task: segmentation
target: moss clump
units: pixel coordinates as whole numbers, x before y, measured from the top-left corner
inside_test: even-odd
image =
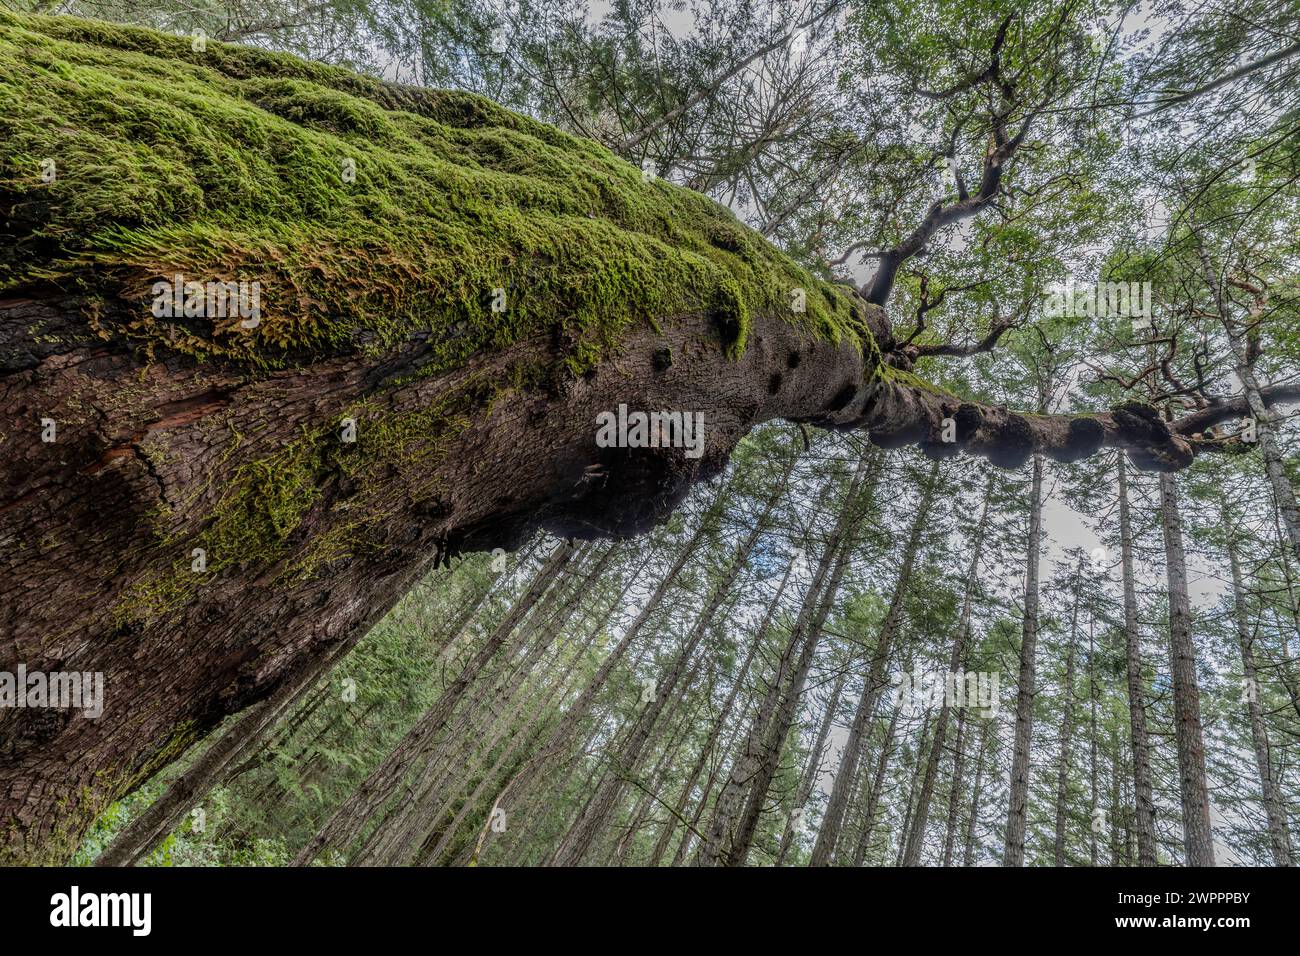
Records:
[[[921,377],[912,372],[897,368],[881,362],[878,368],[878,374],[882,380],[896,384],[902,387],[919,389],[939,396],[946,397],[958,402],[963,400],[956,394]]]
[[[119,626],[133,619],[167,616],[184,607],[198,588],[241,566],[278,566],[273,576],[277,582],[309,579],[325,572],[330,565],[383,546],[387,520],[412,504],[429,510],[440,494],[436,468],[454,441],[470,423],[470,409],[487,407],[508,391],[499,389],[485,399],[483,383],[473,378],[454,395],[441,403],[399,413],[387,412],[372,400],[358,403],[316,429],[308,430],[273,453],[239,466],[198,522],[163,538],[160,544],[176,553],[170,565],[135,584],[113,608],[113,623]],[[334,514],[325,531],[303,528],[312,511],[326,505]],[[194,570],[194,548],[204,551],[204,570]],[[352,422],[352,441],[342,440],[344,420]]]
[[[681,312],[720,310],[729,354],[741,355],[754,311],[776,313],[822,337],[870,339],[843,292],[817,280],[704,196],[651,179],[602,148],[468,94],[401,88],[296,58],[216,43],[196,52],[187,38],[73,18],[28,16],[0,10],[0,209],[15,231],[9,248],[0,250],[0,292],[42,280],[139,304],[132,317],[115,330],[151,348],[274,368],[299,364],[314,355],[357,349],[377,351],[417,334],[439,344],[426,359],[430,369],[458,366],[477,351],[496,349],[540,332],[560,330],[572,372],[584,372],[634,324]],[[154,284],[178,274],[193,282],[258,282],[260,323],[248,329],[235,317],[158,318],[150,312]],[[790,310],[790,291],[807,289],[807,312]],[[42,160],[54,160],[55,179],[42,178]]]

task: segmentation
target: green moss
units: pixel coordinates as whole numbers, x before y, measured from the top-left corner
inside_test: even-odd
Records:
[[[86,304],[87,334],[107,339],[125,336],[154,358],[219,359],[254,371],[298,366],[327,354],[355,351],[376,355],[411,338],[429,344],[418,366],[404,367],[396,383],[467,364],[472,357],[537,335],[564,345],[558,367],[515,366],[435,407],[391,413],[382,394],[341,414],[358,422],[356,446],[340,444],[336,419],[239,468],[218,488],[202,485],[152,518],[170,564],[134,585],[113,612],[118,622],[180,609],[197,588],[237,566],[256,563],[276,581],[320,575],[334,563],[382,545],[389,514],[370,505],[351,509],[348,502],[414,501],[436,509],[435,466],[462,429],[499,398],[563,375],[582,375],[619,347],[627,334],[684,312],[711,315],[728,356],[743,355],[755,313],[780,316],[811,334],[879,354],[855,303],[844,291],[818,280],[706,197],[652,178],[598,146],[469,94],[405,88],[278,54],[212,42],[195,52],[187,38],[75,18],[28,16],[0,9],[0,216],[15,241],[0,247],[0,293],[43,282],[79,293]],[[260,322],[244,329],[238,316],[161,318],[151,312],[155,284],[179,273],[188,281],[258,282]],[[206,570],[191,570],[195,547],[205,549]],[[235,433],[222,462],[237,454],[243,440]],[[806,310],[792,309],[794,290],[803,289]],[[44,160],[54,161],[55,179],[42,178]]]
[[[729,277],[719,284],[717,313],[724,331],[724,339],[728,356],[737,359],[743,354],[749,331],[751,321],[749,308],[741,289],[735,281]]]
[[[119,329],[148,348],[271,368],[298,364],[322,353],[361,348],[377,351],[417,334],[434,343],[429,370],[460,366],[471,354],[558,329],[570,371],[580,375],[617,344],[628,328],[676,313],[715,310],[729,355],[742,355],[754,311],[783,315],[820,337],[869,339],[842,292],[816,279],[702,195],[643,176],[607,150],[468,94],[401,88],[296,58],[212,42],[195,52],[187,38],[65,17],[35,17],[0,10],[0,209],[14,210],[19,242],[0,252],[0,291],[43,280],[139,305]],[[260,325],[246,330],[237,317],[168,319],[152,316],[153,284],[179,273],[190,281],[256,281],[260,287]],[[788,305],[792,288],[807,289],[807,312],[795,314]],[[57,164],[53,183],[40,177],[45,158]],[[344,182],[344,161],[355,163],[355,182]]]
[[[357,404],[319,428],[308,432],[269,455],[240,466],[196,527],[187,527],[161,543],[176,554],[170,566],[134,585],[115,606],[111,618],[117,626],[130,620],[170,615],[187,604],[196,589],[241,566],[276,566],[274,582],[302,580],[324,573],[331,565],[383,545],[384,524],[399,510],[436,501],[438,496],[437,467],[455,440],[470,423],[471,408],[490,414],[492,402],[509,392],[500,386],[490,393],[474,379],[452,397],[437,404],[400,413],[386,412],[374,401]],[[311,534],[300,528],[330,485],[349,489],[333,496],[331,509],[337,513],[326,530]],[[205,566],[201,572],[194,569],[194,548],[203,549]],[[342,439],[344,419],[352,420],[354,442]],[[168,515],[157,515],[160,525],[165,525]],[[235,436],[230,452],[241,440]],[[208,491],[200,487],[195,498]]]
[[[878,374],[882,380],[906,387],[915,388],[958,401],[966,401],[959,396],[911,372],[880,363],[878,367]]]

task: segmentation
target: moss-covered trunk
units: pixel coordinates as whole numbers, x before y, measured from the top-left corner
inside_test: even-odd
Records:
[[[96,811],[149,776],[226,716],[263,697],[341,643],[353,642],[433,563],[461,550],[513,545],[539,526],[578,537],[637,533],[668,513],[695,481],[718,472],[748,429],[774,418],[871,431],[880,445],[922,441],[936,455],[965,448],[1014,466],[1035,450],[1070,459],[1107,444],[1134,447],[1144,464],[1175,468],[1191,459],[1188,444],[1149,416],[1128,412],[1072,419],[1033,418],[960,403],[896,368],[883,310],[811,276],[706,198],[643,176],[601,148],[468,95],[405,89],[283,56],[69,18],[0,14],[0,672],[100,671],[106,679],[103,715],[94,720],[57,708],[0,711],[0,844],[11,859],[64,859]],[[619,407],[703,414],[704,449],[599,447],[595,419]],[[958,442],[939,442],[944,416],[957,419]]]

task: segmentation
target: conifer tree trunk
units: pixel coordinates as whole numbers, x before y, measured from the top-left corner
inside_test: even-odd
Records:
[[[838,709],[847,673],[842,671],[833,686],[808,758],[808,762],[802,775],[796,794],[794,806],[802,813],[811,794],[821,769],[826,744],[833,721]],[[783,863],[793,841],[794,833],[793,820],[788,820],[782,836],[775,863],[779,866]]]
[[[942,866],[948,867],[952,866],[962,794],[964,759],[963,747],[965,735],[966,719],[968,708],[959,709],[957,730],[953,747],[953,768],[949,788],[945,838],[942,861]]]
[[[672,816],[666,821],[656,842],[650,861],[651,866],[658,866],[675,830],[677,821],[682,815],[710,756],[715,752],[719,738],[725,727],[759,649],[765,628],[760,627],[758,635],[750,644],[745,658],[739,668],[727,697],[693,766],[684,783]],[[784,591],[793,566],[788,564],[772,601],[773,606],[777,605]]]
[[[1058,766],[1054,850],[1054,864],[1059,867],[1066,865],[1066,830],[1070,760],[1070,735],[1072,727],[1074,696],[1074,674],[1080,594],[1077,590],[1073,602],[1067,648],[1066,667],[1062,691],[1062,717],[1058,738]],[[1081,564],[1078,573],[1083,573]]]
[[[930,804],[946,739],[946,734],[950,713],[947,689],[940,707],[930,751],[926,762],[918,805],[907,839],[907,847],[904,857],[904,866],[919,866],[925,829],[928,824]],[[969,637],[971,613],[978,581],[978,573],[988,521],[993,482],[990,476],[985,492],[981,515],[973,537],[970,563],[964,587],[964,597],[956,634],[949,660],[949,670],[954,681],[959,679],[958,669]],[[963,710],[971,705],[971,701],[965,701]]]
[[[899,716],[902,710],[902,706],[895,706],[892,710],[890,720],[885,729],[877,756],[877,760],[865,803],[862,825],[854,851],[853,864],[856,868],[863,866],[878,815],[878,810],[883,794],[886,769],[892,755]]]
[[[671,864],[675,867],[683,865],[693,847],[693,842],[700,837],[699,825],[709,804],[714,788],[722,777],[730,770],[730,762],[725,759],[718,759],[704,782],[699,800],[695,801],[695,808],[689,821],[689,828],[680,841]],[[732,728],[725,744],[720,752],[720,756],[734,754],[739,736],[745,727],[755,708],[757,702],[747,702],[745,710],[738,715],[739,719]]]
[[[1099,742],[1097,728],[1097,692],[1095,676],[1095,618],[1090,618],[1090,628],[1088,662],[1088,681],[1090,704],[1090,805],[1094,814],[1100,809],[1099,768]],[[1096,822],[1089,827],[1090,841],[1090,864],[1095,867],[1099,860],[1099,829]]]
[[[539,569],[479,650],[464,667],[456,679],[402,739],[399,744],[337,809],[326,823],[297,854],[293,862],[296,866],[308,866],[327,846],[345,850],[358,836],[377,808],[385,801],[413,763],[436,745],[438,735],[476,677],[485,669],[501,647],[573,559],[579,549],[576,542],[566,541],[560,543]]]
[[[639,800],[630,815],[622,836],[611,849],[606,859],[606,865],[624,866],[636,835],[642,828],[664,784],[665,775],[679,755],[681,748],[702,705],[702,700],[677,720],[673,736],[667,739],[660,750],[657,762],[643,781],[638,781],[641,792]],[[681,709],[686,695],[693,685],[700,669],[704,666],[704,661],[699,661],[687,678],[683,680],[676,700],[668,710],[669,717],[675,717]],[[713,691],[711,685],[706,691],[703,700],[707,700]],[[631,776],[635,776],[639,768],[633,768]]]
[[[1234,623],[1242,662],[1243,686],[1241,696],[1247,712],[1274,862],[1275,866],[1292,866],[1293,862],[1286,807],[1274,772],[1267,729],[1261,704],[1253,649],[1254,639],[1249,622],[1249,612],[1241,565],[1237,534],[1226,500],[1221,507],[1222,524],[1229,561],[1233,594]]]
[[[472,778],[469,773],[460,781],[461,787],[447,787],[444,803],[427,818],[436,824],[450,812],[456,800],[460,799],[460,808],[442,830],[424,824],[422,840],[411,835],[399,858],[403,862],[411,858],[419,866],[432,866],[449,847],[464,822],[479,805],[481,799],[498,780],[501,773],[521,749],[533,741],[535,728],[545,719],[552,704],[569,690],[568,682],[579,657],[574,656],[530,710],[520,726],[508,728],[512,733],[492,765],[483,773],[470,792],[464,790]],[[587,650],[595,638],[598,629],[591,629],[579,649],[579,654]],[[494,822],[492,813],[497,809],[495,803],[489,808],[484,825],[489,829]],[[484,750],[485,756],[490,754],[491,748],[501,737],[496,736]]]
[[[1029,793],[1030,757],[1036,692],[1035,679],[1035,655],[1039,621],[1039,568],[1041,551],[1043,462],[1036,454],[1033,461],[1025,585],[1015,727],[1003,864],[1007,866],[1023,866]]]
[[[1191,615],[1177,484],[1172,476],[1162,475],[1160,479],[1161,505],[1160,515],[1166,548],[1167,582],[1170,613],[1169,651],[1186,859],[1187,866],[1215,866],[1215,858],[1206,775],[1204,743],[1196,667],[1196,653],[1192,635]]]
[[[393,865],[406,862],[421,847],[421,835],[441,822],[447,806],[432,811],[430,804],[440,800],[451,779],[458,776],[467,783],[479,766],[479,758],[487,756],[515,720],[530,696],[521,692],[571,616],[619,552],[619,543],[606,547],[596,560],[565,576],[578,578],[554,585],[521,630],[532,635],[521,655],[508,663],[495,688],[492,681],[480,681],[479,693],[463,704],[444,732],[444,741],[425,760],[417,782],[402,798],[388,806],[386,815],[373,830],[352,862],[357,865]]]
[[[904,257],[894,250],[868,293],[819,280],[715,203],[665,181],[649,181],[607,150],[465,92],[415,89],[242,46],[199,52],[179,36],[3,10],[4,72],[41,92],[9,98],[16,108],[38,102],[39,118],[0,142],[0,167],[27,168],[33,156],[62,155],[69,128],[82,139],[54,189],[39,176],[8,176],[0,186],[5,286],[0,298],[0,431],[7,437],[0,463],[0,576],[0,667],[104,673],[111,691],[99,722],[10,713],[0,727],[0,830],[6,860],[66,860],[95,815],[230,717],[298,678],[338,643],[355,643],[427,570],[459,553],[515,546],[540,529],[562,537],[620,537],[645,531],[683,502],[691,485],[719,474],[742,436],[768,420],[866,431],[879,446],[941,446],[944,420],[959,419],[958,449],[1015,467],[1032,451],[1068,462],[1115,446],[1149,469],[1184,469],[1195,457],[1190,436],[1241,413],[1235,398],[1166,427],[1134,409],[1045,417],[961,400],[909,377],[912,360],[881,304]],[[704,416],[703,446],[596,442],[596,418],[624,407]],[[254,325],[207,313],[184,288],[236,277],[266,286]],[[375,163],[343,186],[329,166],[358,146],[361,126],[374,131]],[[198,103],[229,122],[196,122],[167,140],[167,162],[135,162],[156,152],[158,132]],[[113,95],[126,87],[150,92],[132,101],[136,121],[123,123]],[[259,189],[227,170],[259,156]],[[190,273],[151,305],[149,290],[183,270]],[[70,70],[95,82],[43,83]],[[88,89],[116,108],[85,109]],[[133,159],[127,176],[99,156]],[[808,292],[803,312],[790,309],[794,289]],[[186,84],[157,82],[181,68]],[[516,170],[501,152],[530,160]],[[1265,406],[1288,391],[1261,393]]]
[[[801,648],[787,683],[783,686],[779,680],[774,684],[779,696],[772,719],[764,731],[756,769],[725,860],[727,866],[740,866],[745,864],[758,831],[761,816],[800,702],[807,677],[821,640],[825,622],[833,606],[853,548],[851,531],[840,544],[838,555],[823,588],[805,623],[806,631],[801,640],[796,640],[802,629],[798,620],[790,644]],[[874,472],[872,480],[867,486],[874,487]]]
[[[1250,417],[1254,423],[1255,439],[1263,462],[1266,477],[1272,489],[1277,510],[1285,530],[1285,537],[1294,556],[1300,559],[1300,509],[1295,490],[1287,474],[1278,440],[1275,415],[1263,398],[1263,391],[1255,371],[1258,354],[1252,350],[1250,336],[1259,334],[1254,327],[1266,304],[1266,293],[1263,289],[1255,290],[1245,323],[1232,317],[1223,287],[1198,233],[1195,234],[1205,278],[1213,294],[1216,307],[1236,360],[1235,372],[1241,382]]]
[[[716,522],[724,499],[724,489],[720,490],[699,520],[690,538],[677,552],[673,562],[663,575],[617,643],[609,652],[578,698],[565,712],[539,751],[505,786],[497,796],[496,804],[511,813],[514,794],[525,794],[548,769],[548,761],[567,752],[572,748],[583,720],[587,717],[596,698],[606,685],[610,675],[623,661],[629,649],[638,639],[651,616],[661,605],[665,596],[675,585],[683,570],[696,555]],[[492,839],[489,832],[484,840]]]
[[[1110,781],[1111,785],[1110,796],[1110,866],[1115,867],[1120,866],[1120,828],[1126,816],[1125,805],[1121,797],[1120,742],[1117,729],[1112,722],[1110,740]]]
[[[1152,790],[1152,776],[1141,650],[1141,641],[1136,592],[1136,578],[1134,562],[1134,543],[1126,462],[1121,454],[1118,459],[1119,504],[1127,684],[1130,722],[1130,746],[1132,755],[1135,805],[1134,824],[1138,847],[1138,865],[1143,866],[1156,866],[1155,808]]]
[[[881,692],[886,685],[885,672],[893,652],[894,639],[901,622],[903,610],[926,527],[932,519],[931,508],[938,487],[939,463],[936,459],[924,483],[920,503],[912,522],[902,555],[902,562],[889,605],[875,644],[870,671],[866,678],[819,831],[809,862],[809,866],[825,866],[831,864],[848,805],[849,789],[856,780],[868,723],[873,715]]]
[[[794,685],[804,653],[808,650],[810,626],[816,615],[827,579],[836,577],[835,568],[843,565],[842,547],[851,522],[857,515],[857,498],[872,457],[865,451],[858,461],[847,492],[841,503],[837,519],[802,601],[800,610],[760,705],[755,712],[743,746],[729,773],[716,802],[710,826],[697,855],[696,863],[703,866],[734,865],[733,860],[744,860],[757,818],[749,822],[751,801],[746,799],[747,794],[762,785],[763,793],[758,799],[760,810],[767,786],[775,772],[769,731],[780,721],[780,712]],[[761,631],[769,626],[776,607],[775,602],[769,607]],[[784,740],[784,731],[775,746],[778,751]]]
[[[789,483],[795,460],[792,454],[787,459],[774,491],[767,497],[761,514],[757,517],[721,577],[714,585],[674,661],[661,684],[656,686],[655,698],[638,715],[613,759],[612,770],[555,852],[551,865],[563,866],[579,864],[591,848],[598,833],[606,827],[626,784],[620,772],[631,771],[637,763],[691,659],[756,545],[767,530],[774,511]]]
[[[292,709],[297,700],[351,650],[350,645],[341,644],[331,653],[318,659],[314,666],[295,680],[286,682],[270,697],[249,709],[213,742],[193,764],[168,785],[163,794],[129,824],[96,858],[95,867],[136,866],[143,860],[173,832],[187,813],[203,799],[226,775],[239,757],[253,750],[264,737],[273,733],[278,721]]]
[[[969,867],[973,864],[976,845],[976,831],[979,819],[983,777],[985,768],[984,759],[990,731],[988,724],[985,724],[980,733],[980,742],[975,761],[976,771],[971,794],[971,805],[965,831],[963,862],[963,867]]]
[[[915,754],[915,761],[906,798],[904,819],[900,831],[899,845],[895,858],[895,866],[900,867],[904,865],[907,836],[910,830],[919,794],[921,777],[924,770],[924,755],[927,740],[931,727],[931,713],[928,706],[924,712]]]
[[[498,759],[497,764],[480,782],[472,795],[464,801],[461,809],[443,834],[427,833],[416,863],[422,866],[432,865],[446,848],[477,800],[493,786],[494,797],[489,808],[477,842],[468,857],[476,863],[483,850],[489,832],[493,832],[493,818],[513,783],[522,777],[530,765],[545,756],[538,746],[543,742],[539,737],[543,732],[553,704],[563,710],[562,701],[579,688],[570,686],[570,679],[584,657],[590,652],[610,617],[621,605],[628,592],[646,568],[653,554],[652,550],[647,552],[635,568],[626,575],[618,592],[602,613],[597,612],[582,644],[570,657],[563,671],[542,703],[534,708],[527,724],[515,732],[509,745]],[[521,746],[530,755],[503,781],[498,782],[498,773]]]

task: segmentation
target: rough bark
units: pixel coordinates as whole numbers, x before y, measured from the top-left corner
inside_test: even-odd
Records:
[[[1067,648],[1066,667],[1062,688],[1062,717],[1058,738],[1058,767],[1054,845],[1054,866],[1066,866],[1066,833],[1070,760],[1070,736],[1073,720],[1075,655],[1080,594],[1076,591],[1071,613],[1071,620]]]
[[[1039,622],[1039,572],[1041,548],[1043,461],[1035,455],[1032,475],[1030,508],[1019,671],[1017,685],[1017,702],[1008,810],[1003,863],[1007,866],[1023,866],[1028,807],[1030,758],[1036,689],[1035,684],[1035,654]]]
[[[191,766],[169,784],[165,792],[137,817],[108,845],[95,861],[95,866],[135,866],[147,857],[176,827],[184,817],[228,772],[235,760],[252,749],[293,706],[304,691],[311,687],[344,656],[349,648],[340,644],[330,654],[320,657],[311,668],[294,680],[284,682],[270,697],[245,711],[234,725],[220,735]]]
[[[1127,467],[1123,457],[1118,456],[1119,505],[1127,683],[1130,723],[1130,744],[1133,766],[1135,809],[1134,827],[1138,846],[1138,865],[1143,866],[1156,866],[1155,804],[1153,799],[1149,736],[1147,728],[1145,693],[1134,562],[1134,539],[1130,506]]]
[[[1191,615],[1181,519],[1176,481],[1170,474],[1160,477],[1161,507],[1160,517],[1166,546],[1167,581],[1170,615],[1169,651],[1184,835],[1185,861],[1187,866],[1215,866],[1215,858],[1208,791],[1206,779],[1204,739],[1200,709],[1200,698],[1196,669],[1196,652],[1192,634]]]

